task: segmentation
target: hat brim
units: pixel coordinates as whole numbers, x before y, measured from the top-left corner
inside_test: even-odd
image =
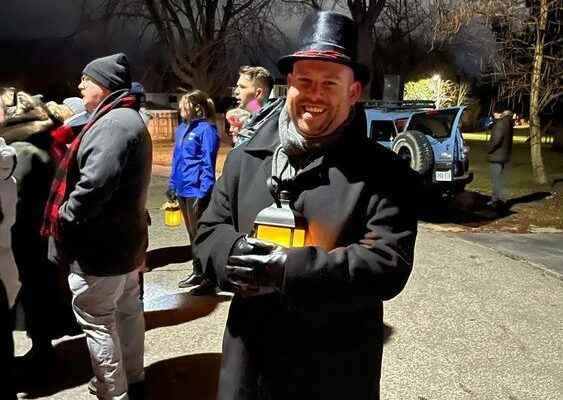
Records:
[[[354,72],[355,78],[365,86],[369,81],[370,75],[369,70],[365,65],[353,62],[347,59],[339,59],[332,57],[328,57],[321,55],[302,56],[290,55],[279,58],[277,64],[278,68],[282,74],[286,75],[292,72],[293,65],[296,61],[307,60],[327,61],[328,62],[336,63],[350,67]]]

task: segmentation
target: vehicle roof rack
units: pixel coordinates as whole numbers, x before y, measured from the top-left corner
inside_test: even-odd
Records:
[[[365,108],[372,108],[390,110],[401,110],[424,109],[435,109],[436,105],[434,101],[430,100],[401,100],[397,101],[389,100],[370,100],[362,103]]]

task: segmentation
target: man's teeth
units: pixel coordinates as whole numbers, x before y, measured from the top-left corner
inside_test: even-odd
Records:
[[[306,112],[317,113],[321,113],[326,110],[322,107],[306,106],[304,108]]]

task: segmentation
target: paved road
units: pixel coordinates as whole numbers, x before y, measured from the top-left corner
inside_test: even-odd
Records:
[[[563,398],[563,335],[562,325],[563,307],[563,281],[529,263],[467,240],[466,236],[448,232],[438,232],[422,224],[417,242],[415,268],[405,290],[395,299],[386,303],[385,321],[389,335],[385,347],[382,381],[382,400],[438,400],[466,399],[559,400]],[[176,262],[157,268],[145,274],[147,319],[146,351],[145,360],[150,399],[213,399],[220,359],[221,339],[230,299],[228,295],[204,298],[193,298],[175,285],[190,269],[190,262]],[[41,375],[49,382],[42,384],[37,383],[39,376],[26,374],[25,385],[31,398],[91,400],[85,385],[90,376],[87,353],[81,336],[57,342],[57,363]],[[185,254],[186,236],[182,229],[165,228],[162,223],[162,213],[158,209],[166,183],[164,179],[154,178],[149,207],[154,220],[150,232],[152,249],[171,247],[168,252],[180,258]],[[22,333],[17,333],[17,352],[22,355],[30,345]]]

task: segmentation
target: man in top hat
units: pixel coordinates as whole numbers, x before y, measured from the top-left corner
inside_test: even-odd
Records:
[[[207,275],[223,288],[235,292],[224,335],[222,364],[219,382],[218,399],[378,399],[383,343],[383,302],[397,295],[404,287],[412,269],[417,223],[409,190],[417,181],[413,171],[391,151],[367,139],[363,108],[355,106],[361,95],[362,84],[368,81],[367,69],[356,62],[356,25],[348,17],[332,12],[320,12],[307,17],[300,32],[301,48],[277,62],[279,67],[287,76],[289,88],[285,105],[274,118],[269,118],[250,141],[230,152],[220,179],[213,190],[210,206],[200,219],[195,249]],[[281,190],[289,191],[292,208],[306,219],[305,247],[289,248],[250,237],[257,214],[273,203]]]
[[[121,53],[93,60],[84,68],[79,88],[85,109],[91,114],[86,125],[72,141],[63,159],[58,165],[45,211],[41,233],[49,238],[49,256],[52,261],[69,265],[70,271],[68,282],[73,295],[72,304],[74,313],[85,334],[95,376],[88,388],[102,400],[132,399],[144,380],[144,320],[140,294],[138,269],[143,263],[148,237],[145,207],[151,171],[151,143],[149,134],[140,115],[138,98],[130,92],[131,80],[127,57]]]

